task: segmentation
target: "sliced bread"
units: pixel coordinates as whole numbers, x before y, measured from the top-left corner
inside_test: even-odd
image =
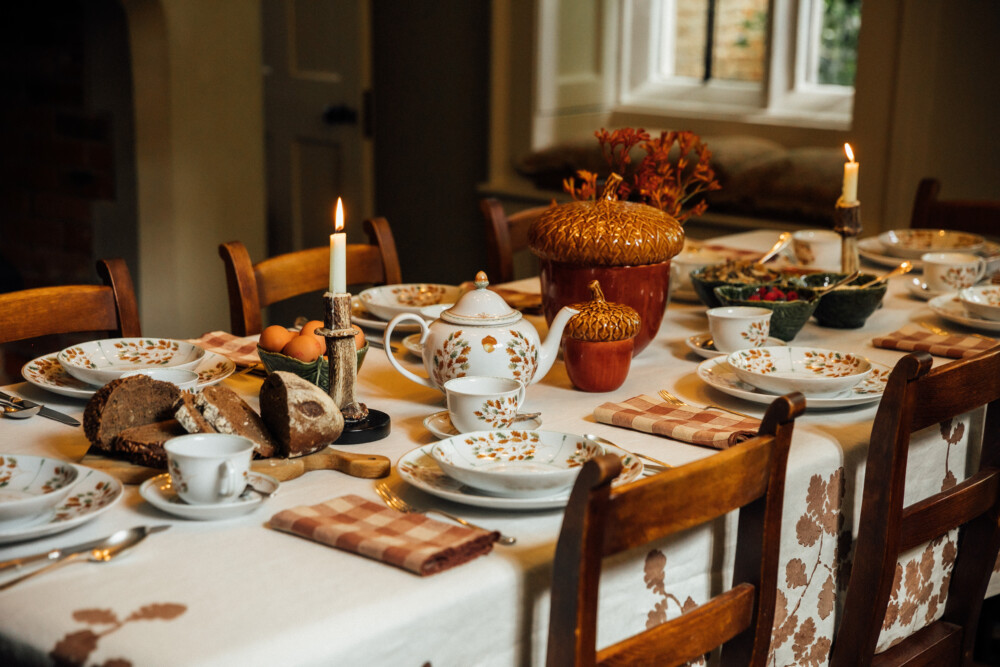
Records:
[[[205,420],[219,433],[235,434],[249,438],[255,443],[255,453],[264,459],[273,456],[275,451],[275,443],[260,415],[235,392],[224,385],[214,385],[205,388],[194,396],[195,405]]]
[[[112,456],[116,454],[115,438],[125,430],[171,419],[174,412],[174,406],[180,396],[180,390],[173,384],[152,379],[144,375],[134,375],[114,380],[98,390],[90,399],[84,411],[84,432],[94,449]]]

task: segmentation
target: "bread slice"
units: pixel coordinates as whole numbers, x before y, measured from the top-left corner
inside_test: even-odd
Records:
[[[118,434],[114,440],[114,455],[135,464],[162,469],[167,469],[167,456],[163,446],[168,439],[187,434],[185,429],[175,418],[162,421],[126,429]]]
[[[292,373],[277,371],[268,375],[261,387],[259,396],[262,417],[277,442],[278,456],[289,457],[303,456],[323,448],[337,440],[344,429],[344,419],[337,405],[327,393],[314,384]]]
[[[180,390],[173,384],[152,379],[144,375],[136,375],[117,379],[100,388],[90,399],[84,411],[84,432],[94,449],[112,456],[116,455],[115,438],[125,430],[171,419],[174,412],[174,405],[180,397]]]
[[[273,457],[275,450],[275,443],[265,424],[259,415],[234,391],[223,385],[214,385],[205,388],[194,396],[195,404],[203,417],[217,432],[244,436],[255,442],[255,451],[261,458]]]
[[[174,416],[180,423],[188,433],[215,433],[217,431],[203,415],[197,405],[195,393],[187,391],[182,391],[181,396],[175,406]]]

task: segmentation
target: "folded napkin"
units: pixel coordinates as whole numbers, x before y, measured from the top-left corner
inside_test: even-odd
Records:
[[[724,449],[756,436],[760,426],[760,420],[741,417],[720,411],[703,410],[690,406],[677,406],[642,394],[621,403],[608,402],[596,407],[594,417],[600,422],[659,435],[701,446]]]
[[[222,331],[215,331],[204,334],[199,338],[187,341],[209,351],[217,353],[227,357],[239,365],[251,366],[261,361],[257,352],[257,342],[258,336],[241,337]]]
[[[316,505],[295,507],[277,513],[268,521],[271,527],[396,566],[421,575],[434,574],[489,553],[500,533],[439,522],[418,513],[402,513],[354,495],[345,495]]]
[[[959,359],[974,355],[1000,344],[998,340],[967,334],[938,334],[914,324],[908,324],[900,329],[886,335],[873,338],[872,343],[876,347],[906,351],[926,351],[933,355]]]

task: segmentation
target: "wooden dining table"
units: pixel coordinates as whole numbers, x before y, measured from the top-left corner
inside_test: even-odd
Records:
[[[134,665],[535,665],[544,664],[552,559],[562,517],[561,509],[500,509],[446,500],[413,487],[400,477],[395,465],[387,483],[414,506],[446,510],[518,540],[445,572],[426,577],[266,527],[269,517],[280,511],[352,493],[379,503],[374,481],[320,469],[281,484],[277,494],[246,515],[218,520],[189,520],[159,511],[141,497],[136,486],[127,484],[115,505],[63,532],[0,544],[0,561],[98,538],[127,527],[170,525],[119,559],[71,564],[0,591],[0,664],[44,664],[56,656],[94,665],[117,659]],[[836,625],[838,596],[845,587],[851,537],[856,527],[868,440],[878,401],[828,410],[810,407],[796,423],[788,465],[777,610],[770,665],[826,664]],[[596,406],[666,389],[692,405],[717,404],[761,417],[767,405],[727,395],[698,378],[700,358],[686,346],[687,338],[708,332],[704,305],[672,299],[656,339],[634,361],[624,386],[602,395],[575,390],[561,361],[529,388],[523,410],[541,412],[542,429],[576,434],[593,433],[676,466],[713,454],[713,450],[595,421]],[[736,522],[730,517],[614,559],[601,581],[599,645],[605,645],[685,610],[723,589],[732,568]],[[436,441],[423,420],[445,409],[442,393],[409,381],[392,368],[383,351],[372,346],[358,374],[357,399],[391,416],[391,434],[376,442],[339,446],[353,452],[386,454],[395,464],[408,452]],[[883,305],[860,329],[827,329],[810,320],[793,343],[853,352],[890,367],[905,353],[872,346],[871,339],[908,323],[923,322],[958,331],[903,287],[907,277],[893,278]],[[0,454],[36,455],[79,462],[89,447],[82,429],[35,416],[25,420],[0,419]],[[948,474],[961,478],[976,459],[976,415],[970,415],[965,441],[942,432],[947,446],[916,445],[908,474],[907,501],[939,490]],[[3,388],[81,419],[86,400],[52,394],[25,382]],[[757,231],[714,240],[741,249],[769,248],[777,232]],[[223,381],[255,406],[261,378],[244,373]],[[906,620],[910,625],[935,612],[936,601],[907,597]],[[420,373],[421,363],[396,340],[389,352]],[[946,567],[934,553],[923,584],[942,580]],[[537,278],[507,285],[525,291],[538,290]],[[544,336],[544,319],[530,317]],[[0,585],[17,574],[0,571]],[[996,576],[989,594],[1000,591]]]

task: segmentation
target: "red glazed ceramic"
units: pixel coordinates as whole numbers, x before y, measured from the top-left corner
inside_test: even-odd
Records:
[[[615,390],[623,384],[627,377],[633,352],[635,338],[616,341],[584,341],[566,337],[563,341],[563,357],[569,378],[577,389],[589,392],[606,392]]]
[[[628,305],[637,311],[642,321],[639,332],[635,338],[633,356],[637,355],[647,346],[657,333],[666,309],[670,275],[670,261],[634,266],[583,266],[542,259],[540,275],[544,312],[547,322],[551,322],[562,307],[589,300],[591,296],[588,286],[591,281],[598,280],[607,301]]]

